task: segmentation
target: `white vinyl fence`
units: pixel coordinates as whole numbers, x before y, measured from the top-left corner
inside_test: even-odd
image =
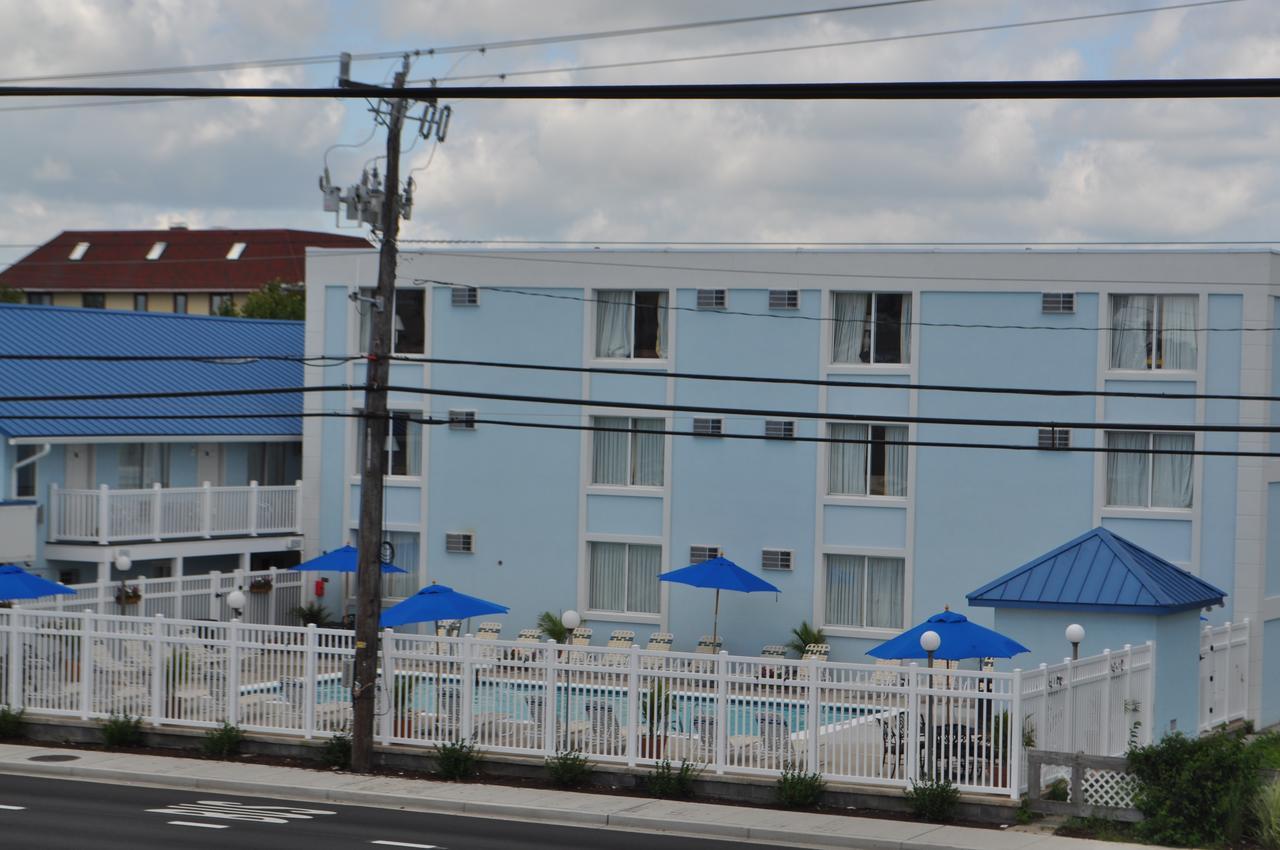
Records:
[[[1204,732],[1218,726],[1246,718],[1248,713],[1249,619],[1239,623],[1227,623],[1218,627],[1206,627],[1201,631],[1199,677],[1200,708],[1199,731]]]
[[[1016,797],[1022,787],[1024,718],[1031,718],[1039,740],[1059,740],[1065,728],[1087,728],[1082,696],[1056,707],[1045,698],[1059,692],[1050,667],[1027,674],[791,660],[401,634],[385,631],[382,636],[377,738],[382,743],[424,747],[466,738],[488,752],[545,756],[576,748],[596,762],[649,766],[664,758],[700,763],[713,773],[774,776],[786,768],[820,772],[826,779],[905,788],[914,778],[947,778],[966,791]],[[36,715],[100,718],[125,711],[153,724],[205,728],[227,721],[251,731],[315,738],[346,730],[350,721],[349,693],[343,684],[343,670],[354,651],[352,631],[13,608],[0,610],[0,637],[6,650],[0,668],[0,702]],[[1117,694],[1131,690],[1144,703],[1150,687],[1150,646],[1124,652],[1124,672],[1102,679],[1117,696],[1096,705],[1125,707]],[[1088,658],[1074,665],[1077,696],[1095,689]],[[1097,719],[1102,728],[1124,728],[1119,717]]]
[[[21,603],[24,610],[83,612],[151,617],[158,615],[174,619],[230,621],[236,616],[227,604],[227,596],[236,589],[244,590],[247,605],[239,617],[244,623],[296,625],[293,609],[303,604],[305,575],[299,571],[273,568],[266,570],[219,572],[171,578],[150,578],[140,577],[114,582],[99,582],[69,585],[77,594],[52,596]]]

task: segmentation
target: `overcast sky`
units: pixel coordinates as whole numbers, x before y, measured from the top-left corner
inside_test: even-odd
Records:
[[[420,187],[406,236],[421,238],[587,240],[960,241],[1277,240],[1280,231],[1280,102],[1243,102],[705,103],[459,102],[446,144],[417,143],[406,156]],[[286,227],[335,230],[334,216],[322,212],[316,182],[330,146],[365,142],[372,126],[362,101],[167,102],[0,112],[0,264],[67,228]],[[466,0],[425,3],[252,0],[191,3],[178,0],[0,0],[0,78],[428,47],[711,19],[839,4],[774,0],[538,0]],[[1280,76],[1280,7],[1272,0],[1243,2],[1090,21],[666,65],[467,81],[471,84],[1035,79],[1207,76]],[[418,59],[410,77],[422,80],[848,41],[1175,4],[1180,0],[935,0],[902,6],[659,34]],[[336,61],[308,66],[82,81],[89,84],[328,85],[336,78]],[[335,182],[350,183],[384,144],[380,133],[361,147],[330,149],[327,160]],[[357,62],[352,77],[373,82],[389,79],[397,61]],[[54,102],[11,99],[0,104],[6,110]]]

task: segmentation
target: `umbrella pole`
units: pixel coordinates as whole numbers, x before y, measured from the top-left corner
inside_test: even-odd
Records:
[[[718,640],[718,606],[720,589],[718,587],[715,592],[715,598],[713,618],[713,636],[712,634],[713,651]]]

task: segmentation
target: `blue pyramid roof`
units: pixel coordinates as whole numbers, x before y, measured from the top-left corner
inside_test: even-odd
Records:
[[[1167,614],[1221,604],[1226,594],[1216,587],[1135,544],[1101,527],[1097,527],[968,594],[969,605],[1002,608],[1033,608],[1124,613]]]

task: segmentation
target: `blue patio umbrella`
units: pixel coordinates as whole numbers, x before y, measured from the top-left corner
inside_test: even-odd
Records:
[[[764,591],[773,592],[781,592],[777,587],[739,566],[723,556],[715,558],[658,575],[659,580],[681,583],[697,587],[716,589],[712,638],[714,644],[717,640],[719,594],[721,590],[730,590],[747,593]]]
[[[459,620],[487,614],[504,614],[510,611],[508,607],[492,602],[460,593],[445,585],[433,584],[426,587],[382,613],[380,623],[385,628],[416,622],[447,620]]]
[[[358,550],[349,544],[290,568],[299,571],[323,571],[349,573],[354,573],[358,571]],[[406,573],[407,570],[392,564],[383,563],[380,570],[384,573]]]
[[[11,564],[0,565],[0,600],[31,599],[52,595],[67,594],[76,594],[75,590],[60,584],[30,573],[18,566]]]
[[[990,629],[970,621],[963,615],[947,609],[930,617],[926,621],[867,651],[870,656],[883,659],[928,658],[928,653],[920,646],[920,638],[924,632],[932,630],[940,636],[940,646],[932,655],[939,660],[956,660],[987,657],[1008,658],[1031,650],[1016,641]]]

